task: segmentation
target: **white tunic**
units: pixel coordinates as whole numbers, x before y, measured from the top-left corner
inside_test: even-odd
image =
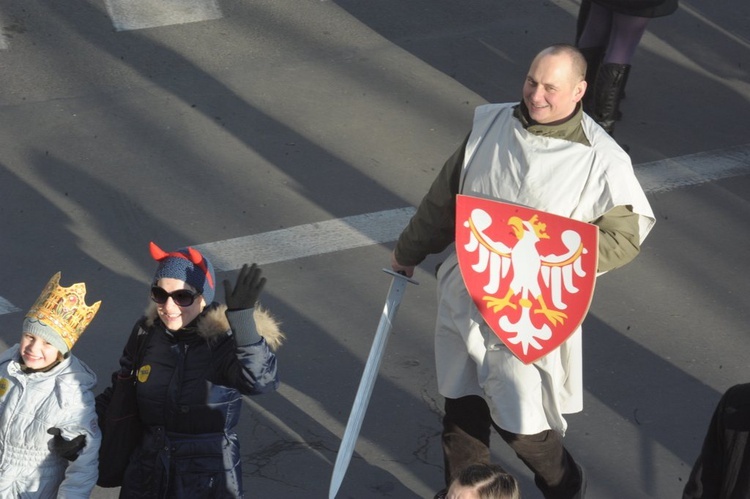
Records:
[[[513,115],[513,104],[492,104],[477,108],[471,135],[467,144],[461,177],[461,193],[519,204],[585,222],[592,222],[616,206],[628,205],[639,216],[639,235],[642,242],[656,221],[647,199],[635,176],[628,155],[585,113],[581,124],[591,146],[529,133]],[[505,430],[519,434],[534,434],[553,428],[564,435],[567,424],[562,414],[582,411],[582,353],[580,328],[556,350],[530,365],[525,365],[511,353],[485,323],[465,287],[454,252],[442,265],[438,274],[438,311],[435,342],[438,385],[441,394],[449,399],[478,394],[487,400],[494,422]]]

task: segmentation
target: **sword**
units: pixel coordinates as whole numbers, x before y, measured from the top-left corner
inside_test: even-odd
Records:
[[[418,284],[418,282],[403,275],[386,269],[382,270],[392,276],[392,280],[381,317],[352,408],[339,450],[332,475],[329,491],[329,499],[334,499],[339,490],[352,456],[355,444],[359,434],[380,366],[390,330],[407,284],[408,283]]]

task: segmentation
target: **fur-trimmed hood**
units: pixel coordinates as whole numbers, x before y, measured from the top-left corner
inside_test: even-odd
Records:
[[[214,304],[207,307],[197,320],[196,331],[198,335],[208,340],[227,332],[230,328],[226,315],[227,306],[223,304]],[[275,351],[284,343],[285,335],[280,328],[280,322],[265,309],[259,305],[256,305],[253,315],[258,333],[263,337],[271,350]],[[150,303],[145,312],[147,327],[151,327],[158,317],[156,304]]]

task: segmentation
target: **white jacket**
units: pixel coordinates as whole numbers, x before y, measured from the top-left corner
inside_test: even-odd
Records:
[[[97,381],[96,374],[73,354],[49,371],[25,374],[21,370],[18,344],[0,354],[0,498],[89,498],[98,478],[98,455],[101,438],[95,410],[93,390]],[[86,444],[75,461],[69,462],[50,451],[49,444],[53,437],[46,431],[53,427],[60,428],[63,438],[70,439],[82,434],[86,436]]]

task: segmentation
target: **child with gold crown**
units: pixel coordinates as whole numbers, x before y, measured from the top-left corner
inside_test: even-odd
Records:
[[[51,279],[25,317],[20,343],[0,354],[0,498],[90,497],[98,476],[98,453],[101,436],[94,407],[93,389],[98,381],[94,372],[70,352],[72,348],[98,311],[101,301],[89,306],[85,304],[85,283],[78,283],[66,288],[59,286],[60,276],[59,271]]]

